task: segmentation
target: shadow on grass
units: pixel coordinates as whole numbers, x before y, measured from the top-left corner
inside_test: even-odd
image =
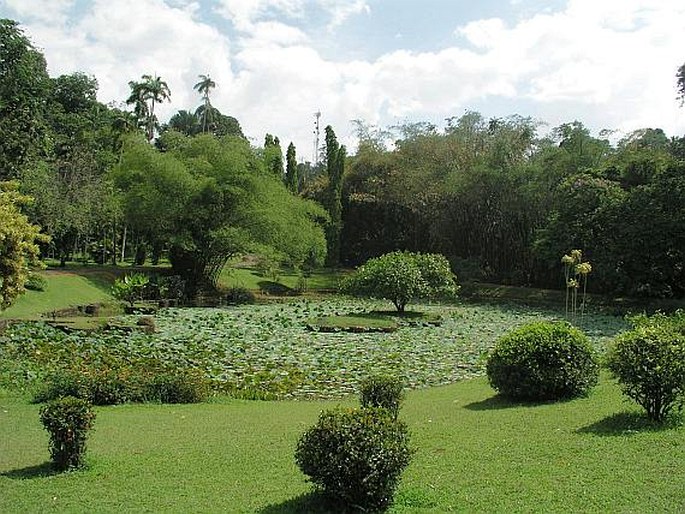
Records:
[[[14,470],[7,471],[0,474],[0,475],[8,478],[21,480],[25,479],[42,478],[60,474],[60,472],[54,468],[52,462],[47,461],[39,465],[36,465]]]
[[[295,290],[285,285],[278,282],[271,281],[265,280],[261,280],[257,284],[261,292],[272,295],[281,296],[288,296],[293,295],[297,292]]]
[[[644,432],[657,432],[679,428],[683,426],[683,418],[677,415],[670,415],[667,419],[662,422],[656,422],[647,418],[643,412],[631,411],[614,414],[589,425],[576,430],[577,433],[598,435],[603,436],[621,436],[632,435]]]
[[[316,491],[304,494],[280,503],[267,506],[258,511],[258,514],[319,514],[342,513],[346,512],[320,492]]]
[[[527,402],[510,400],[500,395],[495,395],[484,400],[473,402],[464,406],[464,408],[474,411],[483,411],[504,409],[526,407],[534,407],[548,404],[549,402]]]

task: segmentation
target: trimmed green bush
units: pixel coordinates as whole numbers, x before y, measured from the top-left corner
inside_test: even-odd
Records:
[[[659,314],[651,318],[642,317],[633,319],[634,329],[620,335],[614,341],[607,354],[606,365],[618,381],[624,393],[644,408],[649,419],[661,421],[676,407],[682,408],[685,398],[685,317],[681,311],[672,318]]]
[[[40,409],[40,420],[50,435],[50,442],[49,446],[51,457],[56,468],[61,471],[83,467],[88,432],[92,427],[95,417],[90,404],[82,399],[69,396],[52,401]]]
[[[505,335],[498,340],[487,362],[487,375],[491,386],[503,396],[514,400],[541,401],[567,399],[587,395],[598,380],[599,369],[596,354],[586,336],[577,329],[564,322],[535,322],[523,326]]]
[[[363,409],[338,409],[321,412],[317,423],[302,435],[297,446],[295,457],[298,466],[323,492],[346,507],[371,511],[385,508],[391,503],[402,472],[409,463],[412,452],[409,447],[409,438],[407,426],[401,422],[393,420],[385,409],[367,408]]]
[[[360,402],[363,408],[367,408],[371,407],[387,409],[393,419],[397,419],[404,394],[402,381],[394,377],[378,375],[365,378],[360,385]]]

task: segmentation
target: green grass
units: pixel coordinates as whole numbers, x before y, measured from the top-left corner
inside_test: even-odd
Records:
[[[411,392],[399,416],[409,424],[416,455],[404,474],[391,513],[498,512],[682,512],[685,507],[685,430],[681,425],[661,428],[648,424],[623,401],[615,386],[604,378],[590,398],[555,404],[511,405],[498,400],[482,378],[453,385]],[[321,409],[335,405],[331,402],[250,402],[235,400],[189,406],[133,405],[99,408],[89,447],[87,470],[59,475],[52,474],[47,464],[47,435],[38,422],[38,407],[14,398],[0,398],[0,512],[254,512],[266,514],[325,512],[294,464],[293,453],[299,435],[315,421]]]
[[[262,276],[253,268],[234,267],[226,266],[221,273],[219,280],[219,286],[225,288],[236,286],[245,287],[252,290],[266,290],[273,289],[275,284],[284,287],[286,291],[289,290],[295,291],[298,283],[299,275],[293,271],[284,270],[280,274],[277,281],[273,281],[271,278]],[[306,280],[307,291],[333,291],[337,290],[340,280],[344,277],[347,272],[343,270],[334,270],[325,269],[315,271]]]
[[[0,318],[27,319],[37,319],[44,313],[73,306],[102,302],[113,301],[108,291],[108,285],[112,285],[106,273],[102,272],[81,275],[76,272],[47,271],[40,274],[47,280],[47,288],[43,291],[27,291],[17,299],[13,305],[0,313]]]
[[[313,319],[307,324],[314,329],[326,332],[340,331],[355,332],[391,332],[397,330],[399,326],[397,322],[387,317],[380,315],[372,313],[368,314],[326,316]]]

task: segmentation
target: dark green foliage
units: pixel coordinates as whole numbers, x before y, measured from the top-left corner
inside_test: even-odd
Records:
[[[391,376],[375,375],[367,378],[362,381],[360,385],[360,402],[363,408],[384,408],[389,412],[393,419],[397,419],[402,401],[404,397],[403,384],[401,380]]]
[[[146,401],[158,401],[162,403],[179,404],[199,403],[205,400],[209,394],[209,388],[207,380],[198,374],[186,371],[186,372],[176,370],[163,372],[150,376],[147,380],[144,386],[145,393],[144,393]]]
[[[231,305],[235,305],[252,304],[256,302],[256,298],[253,292],[249,289],[245,287],[237,286],[229,288],[224,297],[226,303]]]
[[[492,387],[505,397],[515,400],[540,401],[566,399],[588,395],[591,389],[598,381],[599,368],[596,355],[586,336],[582,332],[566,323],[558,322],[535,322],[516,329],[499,339],[487,362],[487,375]]]
[[[343,506],[368,511],[383,509],[391,503],[402,472],[409,463],[412,452],[409,446],[409,436],[407,427],[404,423],[393,420],[385,409],[366,408],[362,409],[340,409],[325,411],[320,414],[318,422],[301,436],[296,449],[295,459],[302,472],[310,477],[311,481],[328,495],[340,502]]]
[[[40,413],[41,422],[50,435],[50,454],[56,468],[61,471],[83,467],[86,448],[86,443],[88,432],[92,427],[95,416],[88,401],[68,396],[54,400],[41,408]]]
[[[172,371],[160,369],[135,369],[121,367],[116,369],[108,368],[65,369],[51,373],[44,379],[42,387],[34,395],[33,402],[41,403],[69,396],[82,399],[94,405],[112,405],[130,402],[195,403],[204,401],[209,393],[209,385],[206,379],[193,372],[180,369]]]
[[[24,286],[27,290],[38,291],[44,291],[47,287],[47,280],[42,276],[36,273],[31,273],[28,278]]]
[[[656,421],[662,421],[678,405],[681,409],[685,398],[685,312],[679,311],[671,317],[658,314],[650,318],[642,317],[633,319],[634,328],[616,338],[606,357],[606,364],[619,383],[624,393],[644,408],[649,418]]]

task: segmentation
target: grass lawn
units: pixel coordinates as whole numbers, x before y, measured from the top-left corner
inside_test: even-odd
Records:
[[[545,405],[509,405],[498,400],[483,378],[410,393],[400,416],[410,425],[416,455],[403,477],[391,513],[501,512],[682,512],[685,508],[685,428],[673,425],[659,430],[644,422],[606,378],[588,399]],[[229,400],[190,406],[134,405],[98,408],[95,426],[89,445],[87,470],[55,476],[47,465],[47,434],[38,422],[38,407],[15,397],[5,397],[0,399],[0,512],[252,512],[273,514],[325,512],[294,464],[293,455],[298,436],[315,421],[320,410],[334,402],[253,402]]]
[[[27,291],[17,299],[15,303],[7,309],[0,312],[0,318],[37,319],[44,313],[73,306],[100,302],[113,301],[108,291],[108,285],[112,283],[113,279],[109,280],[108,274],[104,272],[81,274],[74,271],[50,271],[40,272],[47,281],[47,288],[43,291]]]

